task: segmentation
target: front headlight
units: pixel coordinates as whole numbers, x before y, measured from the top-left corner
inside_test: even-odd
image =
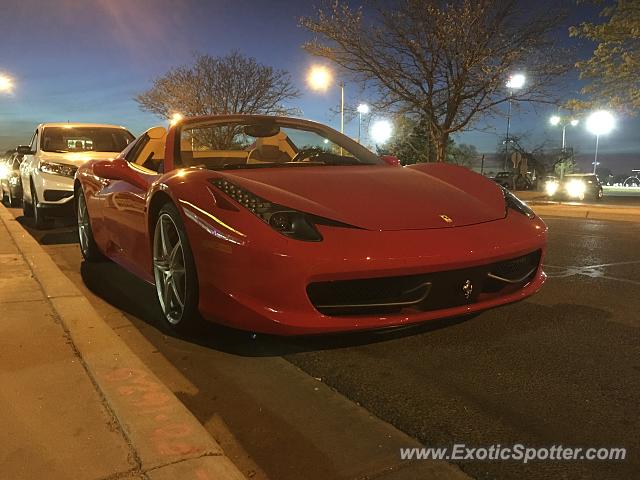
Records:
[[[321,241],[322,237],[316,228],[310,215],[273,203],[258,196],[224,179],[209,180],[213,185],[246,208],[275,230],[284,235],[298,240],[309,241]]]
[[[503,192],[506,206],[506,212],[508,215],[508,210],[511,209],[516,211],[526,216],[531,219],[535,218],[535,214],[532,209],[505,188],[502,188]]]
[[[586,185],[584,181],[580,180],[572,180],[567,183],[566,188],[567,194],[571,197],[577,198],[583,196],[586,190]]]
[[[554,196],[558,189],[558,183],[554,181],[547,181],[545,185],[545,189],[548,196]]]
[[[52,162],[41,162],[39,168],[40,171],[44,173],[63,176],[67,177],[74,178],[77,168],[76,166],[58,163]]]
[[[0,163],[0,180],[8,179],[10,171],[7,165],[3,163]]]

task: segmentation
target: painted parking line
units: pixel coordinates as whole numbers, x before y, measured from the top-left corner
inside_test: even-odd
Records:
[[[640,285],[640,281],[633,280],[611,276],[606,274],[605,269],[607,267],[634,265],[640,264],[640,260],[634,261],[616,262],[585,266],[566,266],[544,265],[545,272],[549,278],[565,278],[578,275],[587,276],[593,278],[600,278],[610,280],[618,281],[635,285]]]

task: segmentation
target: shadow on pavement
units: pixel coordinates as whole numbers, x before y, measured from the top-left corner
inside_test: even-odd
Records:
[[[42,245],[69,244],[78,243],[77,227],[73,222],[66,219],[56,219],[50,228],[44,229],[36,229],[34,223],[33,218],[29,218],[24,216],[19,216],[15,218],[31,236]]]
[[[431,321],[423,324],[375,331],[294,337],[282,337],[251,333],[204,321],[200,321],[190,332],[182,334],[172,330],[162,322],[160,308],[158,304],[154,287],[134,276],[113,262],[90,263],[81,262],[81,275],[86,286],[96,295],[116,308],[129,314],[167,335],[209,348],[237,355],[253,357],[280,356],[311,351],[329,350],[388,341],[436,330],[464,322],[477,315]]]

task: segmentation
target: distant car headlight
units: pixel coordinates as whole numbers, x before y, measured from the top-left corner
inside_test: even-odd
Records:
[[[74,178],[77,168],[76,166],[58,163],[52,162],[41,162],[39,168],[40,171],[44,173],[63,176],[67,177]]]
[[[531,219],[535,218],[535,214],[532,209],[505,188],[503,186],[503,192],[506,206],[507,214],[509,209],[515,210],[519,213],[524,215]]]
[[[0,164],[0,180],[3,180],[8,178],[10,173],[10,171],[7,165],[3,164]]]
[[[578,198],[583,196],[586,190],[586,185],[584,181],[580,180],[570,180],[566,186],[566,190],[567,194],[571,197]]]
[[[321,241],[322,237],[318,231],[310,215],[273,203],[258,196],[241,187],[223,179],[210,180],[213,185],[242,205],[275,230],[284,235],[298,240],[309,241]]]
[[[557,182],[550,180],[552,181],[547,181],[545,184],[545,190],[548,196],[552,196],[555,195],[559,187]]]

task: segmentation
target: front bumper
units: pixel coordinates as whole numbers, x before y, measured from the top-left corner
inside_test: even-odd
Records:
[[[520,300],[538,291],[546,279],[541,267],[546,245],[546,226],[538,217],[533,220],[512,211],[505,219],[471,226],[427,230],[379,232],[333,227],[320,227],[324,240],[320,242],[302,242],[272,235],[263,242],[251,238],[243,245],[230,244],[207,233],[191,220],[185,219],[198,270],[201,314],[207,319],[245,330],[283,335],[298,335],[387,328],[412,324],[440,318],[460,316]],[[306,289],[311,283],[344,280],[416,275],[478,267],[522,256],[540,250],[539,265],[524,284],[495,294],[475,297],[471,303],[427,311],[404,309],[398,312],[349,315],[325,315],[315,308]]]
[[[33,182],[36,189],[38,200],[38,206],[46,211],[48,215],[55,216],[68,216],[73,215],[74,211],[74,179],[64,176],[54,175],[41,172],[33,177]]]

